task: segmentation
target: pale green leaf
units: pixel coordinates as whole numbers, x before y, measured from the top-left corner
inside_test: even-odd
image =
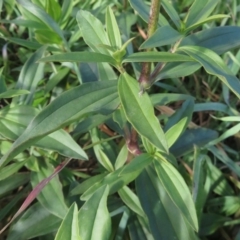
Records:
[[[133,211],[139,215],[143,217],[145,217],[145,214],[142,208],[139,200],[137,196],[137,195],[134,194],[131,189],[126,186],[125,186],[119,190],[118,193],[124,203]]]
[[[106,28],[108,36],[110,42],[112,47],[116,47],[120,49],[122,44],[121,39],[121,37],[117,22],[116,23],[116,19],[112,10],[111,7],[108,7],[106,13]]]
[[[181,212],[186,220],[196,232],[198,229],[198,222],[195,208],[193,200],[188,187],[187,186],[184,180],[178,171],[169,163],[165,161],[156,161],[155,159],[154,164],[159,179],[163,185],[165,190],[168,194],[171,199],[177,207]]]
[[[80,29],[84,40],[89,47],[95,52],[97,53],[101,53],[106,55],[110,55],[110,51],[105,48],[101,47],[101,45],[105,45],[110,46],[110,43],[107,35],[101,22],[94,16],[89,12],[82,10],[80,10],[77,14],[76,18]]]
[[[55,240],[61,240],[65,239],[70,240],[81,240],[79,233],[78,218],[78,212],[76,203],[73,203],[71,207],[69,209],[61,224],[55,237]]]
[[[104,240],[109,239],[111,232],[111,220],[107,207],[107,199],[109,191],[109,187],[105,185],[97,190],[85,203],[81,208],[78,214],[78,216],[79,230],[81,239],[88,240]]]

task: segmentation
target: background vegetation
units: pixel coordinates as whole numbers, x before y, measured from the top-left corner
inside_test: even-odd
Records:
[[[190,240],[197,239],[240,239],[240,165],[240,116],[239,112],[240,86],[239,78],[240,60],[240,4],[238,0],[205,0],[161,1],[160,14],[148,25],[151,2],[138,0],[121,1],[91,0],[0,0],[1,17],[0,22],[1,65],[0,72],[0,192],[0,239],[16,240],[37,239],[75,239],[91,240],[124,239]]]

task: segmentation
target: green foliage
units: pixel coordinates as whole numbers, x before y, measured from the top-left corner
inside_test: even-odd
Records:
[[[239,192],[240,186],[239,147],[240,114],[239,110],[240,88],[240,21],[238,1],[195,0],[175,1],[162,0],[156,30],[148,39],[145,35],[150,27],[150,2],[141,0],[117,1],[95,0],[91,1],[73,0],[7,0],[0,3],[1,16],[0,39],[2,50],[0,76],[0,207],[1,235],[8,240],[42,239],[121,240],[150,240],[239,239],[240,209]],[[146,90],[140,80],[144,75],[146,83]]]

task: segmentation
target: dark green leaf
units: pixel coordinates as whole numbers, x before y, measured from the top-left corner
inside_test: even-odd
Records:
[[[193,150],[194,145],[199,146],[203,146],[210,142],[211,141],[217,138],[218,134],[216,131],[209,129],[200,128],[198,129],[194,129],[186,130],[180,137],[176,142],[170,149],[170,152],[177,156],[183,155],[185,153]]]
[[[116,86],[117,82],[115,81],[106,81],[104,82],[97,82],[87,83],[80,86],[72,89],[62,94],[45,108],[33,119],[24,132],[14,143],[9,151],[0,161],[0,165],[4,165],[15,156],[19,153],[39,140],[44,136],[54,131],[63,127],[70,123],[79,119],[85,115],[94,112],[98,112],[108,114],[117,107],[119,103]]]
[[[222,54],[232,49],[236,48],[240,46],[240,27],[238,26],[223,26],[221,27],[217,27],[203,30],[190,35],[188,37],[184,38],[182,42],[181,41],[180,46],[199,46],[204,47],[210,49],[218,54]]]

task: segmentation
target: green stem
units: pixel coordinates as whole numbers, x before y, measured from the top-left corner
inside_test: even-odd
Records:
[[[147,32],[148,38],[152,36],[154,33],[157,27],[159,15],[160,6],[161,0],[152,0],[150,10],[150,14],[148,24],[148,34]],[[150,78],[151,67],[151,63],[144,62],[142,65],[142,68],[141,73],[139,79],[140,87],[142,92],[151,86],[151,83],[149,82]],[[150,48],[145,51],[153,51]]]

